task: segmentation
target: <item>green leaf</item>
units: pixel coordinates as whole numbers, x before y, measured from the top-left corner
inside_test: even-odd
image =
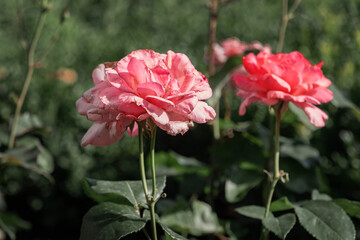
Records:
[[[320,156],[319,151],[310,145],[301,142],[297,142],[290,139],[284,138],[283,137],[284,140],[281,145],[280,152],[281,156],[288,156],[298,161],[304,168],[309,169],[316,165],[318,163]]]
[[[330,102],[335,106],[341,108],[350,108],[353,112],[355,116],[359,119],[360,119],[360,111],[359,107],[355,105],[352,101],[348,100],[338,88],[333,84],[331,84],[329,88],[333,93],[333,100]]]
[[[156,156],[156,162],[157,166],[156,167],[158,177],[162,175],[165,176],[174,176],[187,174],[191,174],[193,173],[208,176],[209,172],[209,167],[203,163],[194,158],[191,158],[180,155],[172,151],[167,152],[157,152],[155,158]]]
[[[240,207],[235,209],[236,212],[240,213],[240,214],[248,217],[262,220],[264,218],[265,212],[265,207],[258,206],[252,205],[248,205],[250,206],[246,206]],[[272,215],[271,211],[270,213],[269,211],[269,215]]]
[[[299,219],[300,224],[314,237],[319,240],[355,240],[355,229],[353,224],[351,220],[344,210],[335,204],[329,201],[319,200],[314,200],[303,203],[301,206],[295,206],[295,212]]]
[[[283,197],[277,200],[272,202],[270,206],[270,211],[273,212],[288,210],[293,209],[294,207],[291,202],[286,198],[288,197]]]
[[[348,213],[347,214],[353,217],[360,219],[360,202],[352,201],[351,201],[347,199],[333,199],[335,200],[331,200],[339,206],[344,210]]]
[[[293,213],[289,213],[276,218],[271,214],[270,213],[267,217],[262,220],[263,225],[277,236],[282,239],[285,239],[287,235],[293,227],[295,225],[296,219],[295,215]]]
[[[18,142],[17,147],[9,150],[3,153],[0,153],[0,159],[2,159],[3,163],[7,164],[14,165],[25,168],[45,177],[52,182],[53,180],[50,174],[54,168],[54,162],[52,157],[48,150],[42,146],[39,140],[31,137],[32,138],[25,138]]]
[[[30,132],[36,130],[47,133],[51,132],[50,131],[50,129],[46,127],[45,128],[43,124],[41,121],[38,116],[31,114],[26,112],[20,115],[16,131],[16,136],[20,136]]]
[[[161,223],[160,224],[160,225],[165,232],[166,239],[167,239],[171,240],[169,239],[182,240],[187,240],[187,239],[175,232],[169,228],[165,225]]]
[[[216,214],[214,213],[209,205],[203,202],[197,201],[192,202],[192,209],[186,209],[171,213],[172,214],[164,215],[161,219],[161,223],[178,232],[186,234],[191,234],[197,236],[214,233],[222,232],[223,230],[219,223],[219,221]]]
[[[263,175],[262,172],[251,170],[237,169],[236,171],[232,172],[230,177],[225,183],[225,196],[227,201],[231,203],[237,202],[241,200],[246,196],[247,192],[259,184],[262,180]]]
[[[126,200],[135,206],[142,204],[146,204],[145,194],[144,196],[142,181],[109,181],[90,179],[85,179],[85,192],[88,196],[96,201],[101,202],[108,201],[112,202],[125,203]],[[158,199],[162,193],[165,187],[166,177],[158,177],[156,183],[157,188],[156,199]],[[149,195],[152,191],[152,180],[147,180]]]
[[[4,230],[11,240],[17,239],[15,234],[17,230],[28,230],[31,228],[31,224],[28,222],[22,219],[17,215],[16,214],[2,211],[0,211],[0,229]]]
[[[320,200],[329,201],[333,199],[329,196],[330,195],[320,193],[317,189],[315,189],[312,191],[311,198],[313,200]]]
[[[80,236],[80,240],[116,240],[121,238],[127,235],[138,231],[145,227],[146,222],[149,220],[149,214],[145,211],[144,218],[140,217],[140,212],[136,210],[133,206],[108,202],[103,202],[91,208],[86,214],[83,219]]]
[[[242,63],[242,56],[234,56],[230,58],[229,58],[225,64],[223,66],[219,72],[209,78],[209,83],[212,89],[213,94],[211,98],[207,101],[209,105],[213,106],[217,105],[216,104],[219,100],[221,96],[221,92],[224,86],[231,80],[231,76],[229,74],[230,71],[236,67],[241,65]]]

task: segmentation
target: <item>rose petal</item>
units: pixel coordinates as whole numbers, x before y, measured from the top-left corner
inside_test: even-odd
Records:
[[[164,88],[162,85],[156,82],[148,82],[138,85],[137,90],[140,96],[144,98],[149,95],[157,96],[161,96],[165,93]]]
[[[311,123],[317,127],[324,127],[325,125],[325,120],[329,119],[328,118],[327,114],[318,108],[309,103],[294,103],[297,107],[301,108],[309,118]]]
[[[104,146],[109,145],[121,139],[124,133],[124,131],[117,131],[116,126],[116,122],[109,122],[99,123],[95,122],[88,130],[82,139],[81,146],[84,147],[90,144],[92,145],[99,146]]]
[[[199,101],[196,105],[193,111],[189,114],[189,118],[193,121],[199,123],[204,123],[208,121],[212,120],[215,118],[216,114],[215,110],[206,103],[201,101]]]

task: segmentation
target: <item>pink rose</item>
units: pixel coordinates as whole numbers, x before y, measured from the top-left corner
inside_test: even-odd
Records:
[[[333,97],[333,93],[327,88],[331,85],[331,81],[324,76],[321,70],[322,62],[313,66],[302,54],[298,52],[294,52],[287,54],[272,54],[260,52],[256,57],[252,52],[243,58],[243,63],[248,75],[234,74],[233,79],[238,88],[237,96],[245,98],[240,107],[239,114],[244,115],[247,107],[256,102],[263,103],[269,106],[275,104],[279,101],[292,102],[298,107],[302,109],[309,118],[312,124],[318,127],[324,127],[325,121],[328,117],[325,112],[314,106],[323,103],[331,101]]]
[[[165,54],[160,54],[150,50],[137,50],[117,62],[101,64],[93,71],[93,79],[95,87],[84,93],[83,97],[78,100],[76,105],[79,113],[85,116],[94,123],[82,139],[82,147],[89,144],[98,146],[109,145],[119,140],[127,129],[132,134],[136,134],[137,128],[135,122],[150,119],[159,127],[171,135],[183,134],[193,125],[193,121],[199,123],[204,123],[215,118],[216,112],[202,100],[212,97],[212,91],[205,76],[196,70],[186,55],[169,51]]]
[[[271,49],[269,45],[262,45],[260,42],[256,41],[250,44],[245,42],[241,42],[238,38],[229,38],[221,42],[221,45],[217,44],[214,45],[214,51],[215,61],[216,65],[220,65],[224,64],[227,60],[229,58],[233,56],[237,56],[242,55],[247,51],[254,50],[265,51],[263,52],[271,53]]]

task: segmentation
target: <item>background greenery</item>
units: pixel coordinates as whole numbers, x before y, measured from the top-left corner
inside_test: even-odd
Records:
[[[0,210],[14,213],[32,225],[22,224],[23,229],[17,232],[18,239],[79,239],[82,218],[94,202],[85,196],[83,190],[83,181],[85,177],[109,180],[139,180],[137,153],[137,138],[126,136],[118,143],[107,147],[80,147],[81,139],[91,123],[77,113],[75,102],[84,91],[92,87],[91,72],[99,63],[119,60],[133,50],[149,48],[164,53],[169,49],[187,54],[195,67],[206,75],[207,69],[204,53],[208,40],[209,9],[207,0],[190,1],[170,0],[79,0],[75,1],[51,1],[51,5],[36,53],[39,57],[52,41],[54,34],[59,37],[34,74],[23,110],[22,125],[23,133],[19,141],[34,142],[34,136],[49,154],[34,163],[42,174],[12,165],[2,166],[0,175],[1,187]],[[234,207],[250,204],[262,205],[261,172],[268,154],[268,125],[267,108],[263,106],[252,106],[244,117],[239,117],[237,111],[241,100],[233,97],[234,91],[230,89],[228,94],[232,112],[232,121],[221,121],[223,136],[218,144],[213,144],[211,127],[207,125],[197,126],[183,136],[170,137],[160,131],[157,143],[159,175],[166,172],[168,176],[166,191],[168,197],[158,202],[158,213],[167,216],[178,203],[188,205],[198,199],[209,203],[217,214],[228,237],[233,232],[241,239],[254,239],[260,227],[260,223],[234,213]],[[321,107],[330,115],[325,128],[315,129],[289,111],[285,115],[282,127],[282,155],[280,167],[290,173],[290,182],[277,188],[277,197],[287,195],[292,202],[310,198],[312,190],[317,189],[335,198],[346,198],[360,202],[360,135],[359,112],[355,107],[339,108],[341,104],[334,102]],[[360,35],[359,0],[308,0],[302,2],[296,12],[296,17],[289,22],[285,41],[284,52],[298,50],[313,63],[324,61],[323,73],[356,105],[360,105]],[[9,124],[15,110],[14,98],[19,95],[26,73],[27,47],[33,35],[40,10],[39,1],[17,0],[2,0],[0,7],[0,151],[6,151],[9,132]],[[281,0],[244,0],[231,2],[220,9],[217,34],[219,40],[235,36],[246,42],[258,41],[269,44],[275,50],[281,19]],[[312,239],[298,224],[290,234],[288,239]],[[172,226],[177,230],[197,237],[197,232],[182,226]],[[60,26],[61,14],[65,7],[71,16]],[[200,239],[214,239],[214,234],[200,231]],[[353,219],[360,237],[360,224],[358,219]],[[64,68],[71,72],[64,76],[59,70]],[[229,191],[229,186],[235,187],[238,191]]]

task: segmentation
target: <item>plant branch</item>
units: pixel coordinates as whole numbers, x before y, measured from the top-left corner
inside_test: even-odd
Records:
[[[156,182],[155,163],[155,148],[156,132],[157,128],[155,124],[151,133],[151,141],[150,145],[151,159],[151,164],[152,184],[152,195],[150,203],[151,217],[151,222],[153,233],[153,239],[156,240],[157,240],[156,222],[155,215],[156,194],[157,191],[156,186]]]
[[[210,76],[214,74],[215,72],[215,62],[214,49],[214,45],[216,42],[216,31],[218,15],[218,0],[210,0],[210,20],[209,39],[209,46],[208,50],[209,62],[209,74]]]
[[[25,98],[26,97],[31,80],[35,66],[35,62],[34,58],[35,52],[37,45],[45,20],[46,14],[48,10],[46,10],[48,9],[43,7],[40,17],[37,24],[35,33],[29,50],[28,57],[28,63],[27,72],[24,84],[19,98],[16,103],[16,108],[14,118],[12,123],[11,132],[8,145],[8,148],[11,149],[15,146],[14,145],[16,134],[17,126],[21,111]]]
[[[143,135],[144,134],[143,131],[141,124],[142,123],[138,123],[139,139],[139,161],[141,176],[142,181],[143,189],[145,195],[145,199],[148,199],[148,192],[146,179],[145,168],[144,160]]]
[[[284,43],[286,32],[287,25],[289,20],[292,19],[295,11],[299,5],[301,1],[302,0],[295,0],[291,7],[289,11],[288,10],[288,0],[283,0],[282,20],[279,36],[278,44],[276,49],[276,53],[280,53],[282,51]]]
[[[279,162],[279,154],[280,156],[279,145],[280,132],[281,114],[282,116],[281,110],[283,102],[281,102],[274,106],[275,114],[275,129],[273,137],[273,149],[274,169],[272,174],[271,175],[272,179],[271,180],[271,187],[268,194],[265,211],[264,218],[268,216],[275,188],[281,176],[280,177]],[[268,230],[264,227],[263,226],[260,239],[263,239],[261,240],[267,239],[268,234]]]

